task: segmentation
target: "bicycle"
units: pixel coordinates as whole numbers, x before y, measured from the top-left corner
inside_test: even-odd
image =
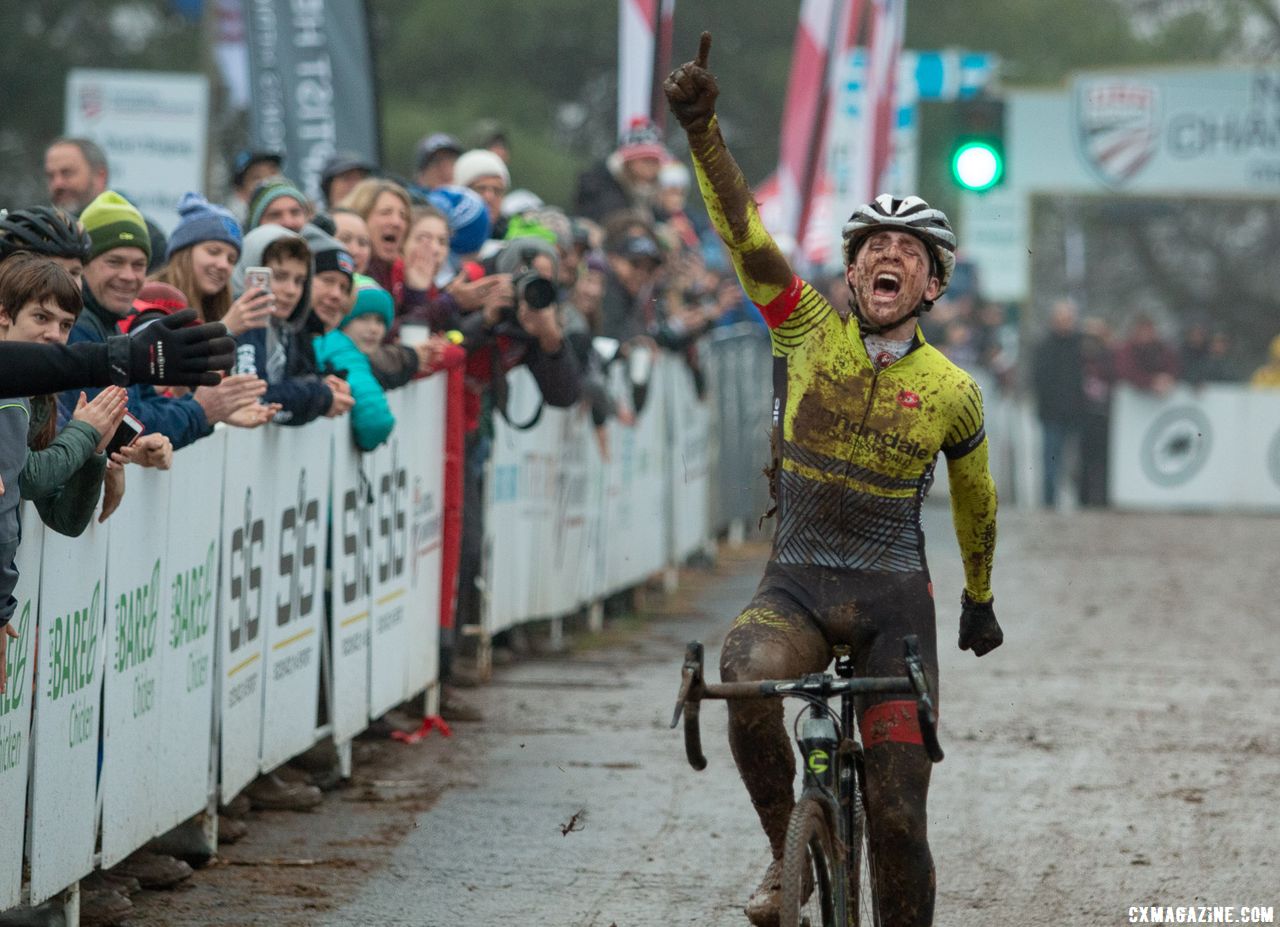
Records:
[[[856,695],[879,693],[914,694],[925,749],[934,764],[944,759],[936,728],[936,714],[928,690],[916,635],[903,637],[906,676],[855,678],[850,647],[835,647],[835,674],[810,674],[800,679],[707,684],[703,677],[703,646],[696,641],[687,644],[679,693],[671,727],[675,729],[683,712],[686,754],[695,771],[706,768],[699,727],[700,702],[704,699],[799,698],[809,704],[796,718],[792,729],[803,760],[803,787],[790,819],[783,854],[782,927],[880,927],[874,863],[868,833],[874,822],[868,818],[862,745],[852,737],[856,732],[854,701]],[[839,717],[827,703],[833,696],[841,696]]]

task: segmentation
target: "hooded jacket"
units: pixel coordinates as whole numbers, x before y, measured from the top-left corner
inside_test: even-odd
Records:
[[[266,327],[247,331],[237,338],[236,373],[251,373],[267,381],[268,387],[262,401],[266,403],[278,403],[283,407],[274,420],[279,424],[292,425],[306,424],[328,411],[333,401],[332,393],[319,374],[319,367],[311,344],[314,333],[307,331],[310,308],[310,289],[311,269],[308,263],[308,278],[298,302],[286,319],[272,315]],[[248,267],[263,266],[263,253],[271,243],[285,237],[302,238],[280,225],[269,224],[255,228],[245,236],[240,260],[233,271],[231,284],[233,296],[237,299],[245,290],[245,272]],[[269,361],[278,352],[283,352],[284,366],[277,372]]]

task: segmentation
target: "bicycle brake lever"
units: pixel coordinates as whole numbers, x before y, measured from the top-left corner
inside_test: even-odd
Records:
[[[678,724],[690,695],[700,691],[703,680],[703,645],[697,641],[692,641],[687,645],[684,662],[682,666],[682,679],[670,728],[674,729]],[[696,693],[694,701],[698,700]]]

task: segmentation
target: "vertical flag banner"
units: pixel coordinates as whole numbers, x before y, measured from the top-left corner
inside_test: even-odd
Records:
[[[622,136],[634,119],[650,119],[653,94],[656,40],[655,33],[659,0],[619,0],[618,105],[618,137]]]
[[[891,157],[898,64],[904,40],[906,0],[872,0],[871,15],[870,50],[867,79],[869,117],[866,121],[867,143],[863,150],[870,156],[863,159],[862,165],[866,172],[863,178],[861,201],[867,201],[879,193]]]
[[[338,150],[350,150],[379,162],[380,152],[375,85],[365,6],[361,0],[244,0],[245,20],[249,42],[252,105],[250,123],[254,146],[286,153],[285,172],[313,198],[318,198],[321,167]]]
[[[663,86],[663,82],[672,69],[674,12],[675,8],[675,0],[660,0],[656,33],[654,67],[651,81],[652,89],[651,115],[654,122],[661,128],[665,127],[667,107]]]

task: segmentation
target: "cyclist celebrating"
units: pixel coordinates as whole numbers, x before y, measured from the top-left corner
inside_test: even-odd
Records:
[[[990,578],[995,542],[996,493],[988,469],[981,394],[973,380],[925,341],[915,321],[945,291],[954,267],[955,237],[945,216],[919,198],[882,196],[855,211],[843,230],[846,277],[854,300],[842,311],[796,275],[761,223],[747,182],[726,147],[713,110],[719,87],[707,67],[711,35],[703,33],[697,60],[676,68],[663,85],[672,110],[685,130],[708,213],[729,250],[741,283],[770,326],[775,373],[773,486],[779,512],[771,559],[753,600],[732,624],[720,656],[723,681],[794,678],[826,668],[835,644],[851,646],[858,675],[903,675],[902,636],[918,634],[935,703],[937,670],[935,615],[919,513],[940,450],[946,457],[955,526],[965,568],[958,646],[982,656],[1004,640],[992,608]],[[884,927],[932,924],[935,888],[934,869],[927,841],[925,808],[931,763],[921,745],[915,702],[884,696],[861,700],[858,715],[866,757],[869,832]],[[754,925],[777,925],[784,840],[794,800],[794,757],[777,700],[729,702],[732,753],[771,845],[774,859],[745,911]]]

